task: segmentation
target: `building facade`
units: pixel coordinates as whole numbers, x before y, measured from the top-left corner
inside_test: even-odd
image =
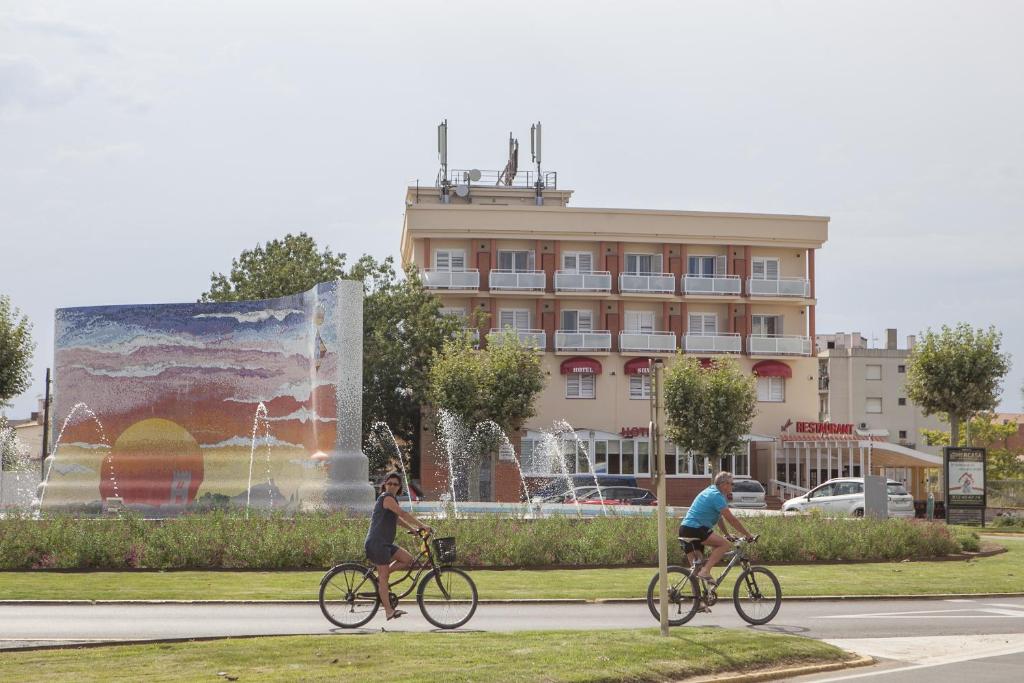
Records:
[[[570,457],[569,469],[636,475],[639,485],[650,485],[651,463],[647,426],[650,418],[648,359],[661,356],[669,364],[678,352],[705,358],[731,356],[758,378],[758,412],[745,450],[720,465],[768,483],[781,473],[775,458],[779,433],[797,421],[815,420],[818,413],[818,361],[814,354],[815,254],[827,239],[828,217],[568,207],[571,191],[553,188],[477,186],[458,194],[412,187],[408,189],[401,247],[403,260],[420,268],[425,285],[442,299],[444,313],[469,318],[476,311],[487,321],[476,331],[482,346],[499,331],[512,330],[541,353],[547,384],[523,433],[513,436],[525,475],[551,475],[551,458],[545,453],[558,420],[571,424],[576,463]],[[669,504],[685,504],[709,482],[710,462],[676,453],[669,443]],[[508,452],[484,468],[483,490],[496,500],[518,500],[521,480]],[[421,480],[428,495],[444,492],[448,470],[429,443],[421,455]]]

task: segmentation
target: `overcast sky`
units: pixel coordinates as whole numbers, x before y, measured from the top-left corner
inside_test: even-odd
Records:
[[[476,2],[193,2],[4,0],[0,9],[0,288],[36,325],[35,383],[7,414],[25,418],[43,389],[43,375],[53,358],[53,311],[60,306],[194,301],[242,250],[290,232],[306,231],[338,252],[398,256],[405,183],[432,183],[437,170],[435,125],[449,119],[449,160],[454,167],[502,168],[510,130],[528,153],[530,122],[544,122],[544,166],[559,173],[559,185],[576,190],[571,205],[829,215],[829,240],[818,257],[818,332],[857,330],[883,344],[885,327],[898,327],[900,337],[959,321],[1000,328],[1015,365],[1004,386],[1002,410],[1020,411],[1024,363],[1024,317],[1021,313],[1024,191],[1024,2],[766,2],[558,2],[537,4]]]

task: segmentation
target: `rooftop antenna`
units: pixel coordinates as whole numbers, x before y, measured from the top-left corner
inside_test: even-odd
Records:
[[[543,189],[544,185],[541,174],[541,122],[539,121],[531,126],[531,154],[532,160],[536,165],[536,170],[537,178],[535,183],[536,199],[536,204],[539,206],[543,205]]]
[[[506,186],[511,186],[517,174],[518,168],[518,164],[519,144],[517,139],[513,138],[511,131],[509,135],[508,161],[501,175],[497,184],[502,184]]]
[[[448,179],[447,134],[448,126],[446,118],[437,126],[437,138],[438,156],[441,168],[439,172],[438,183],[441,189],[441,199],[442,203],[450,203],[450,198],[449,191],[450,187],[450,183]]]

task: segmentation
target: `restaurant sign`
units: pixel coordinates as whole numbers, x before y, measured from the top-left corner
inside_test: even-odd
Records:
[[[804,422],[799,420],[796,424],[796,431],[802,433],[839,434],[852,435],[854,427],[852,423]]]

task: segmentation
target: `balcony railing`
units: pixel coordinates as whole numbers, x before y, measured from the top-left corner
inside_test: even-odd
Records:
[[[595,331],[583,332],[558,330],[555,334],[555,351],[611,351],[611,331]]]
[[[683,337],[683,350],[690,353],[741,353],[741,336],[737,333],[723,333],[725,334],[708,335],[688,334]]]
[[[674,332],[666,331],[653,331],[649,332],[637,331],[621,331],[619,335],[619,351],[630,352],[634,351],[641,352],[674,352],[676,348],[676,336]]]
[[[554,274],[554,289],[558,292],[570,291],[581,292],[609,292],[611,288],[611,272],[605,271],[585,272],[581,273],[573,271],[559,270]]]
[[[801,278],[758,279],[751,278],[747,280],[748,290],[751,296],[810,297],[810,284],[809,280]]]
[[[488,344],[495,345],[500,345],[503,333],[512,332],[516,333],[521,343],[525,346],[530,346],[542,350],[546,350],[546,334],[543,330],[529,329],[521,329],[515,330],[509,327],[504,329],[492,328],[488,336]]]
[[[619,288],[621,292],[636,293],[660,293],[675,294],[675,279],[672,273],[642,273],[638,274],[620,273],[619,278]]]
[[[532,291],[544,291],[546,283],[546,275],[544,271],[531,271],[519,272],[501,269],[491,269],[489,276],[489,285],[491,290]]]
[[[475,269],[458,271],[442,270],[429,270],[424,270],[421,274],[424,287],[428,289],[455,289],[464,290],[468,289],[475,290],[479,289],[479,271]]]
[[[762,336],[750,335],[748,339],[748,354],[753,355],[795,355],[810,356],[812,340],[805,336]]]
[[[707,276],[683,275],[683,290],[685,294],[708,295],[741,295],[741,277],[733,275]]]

